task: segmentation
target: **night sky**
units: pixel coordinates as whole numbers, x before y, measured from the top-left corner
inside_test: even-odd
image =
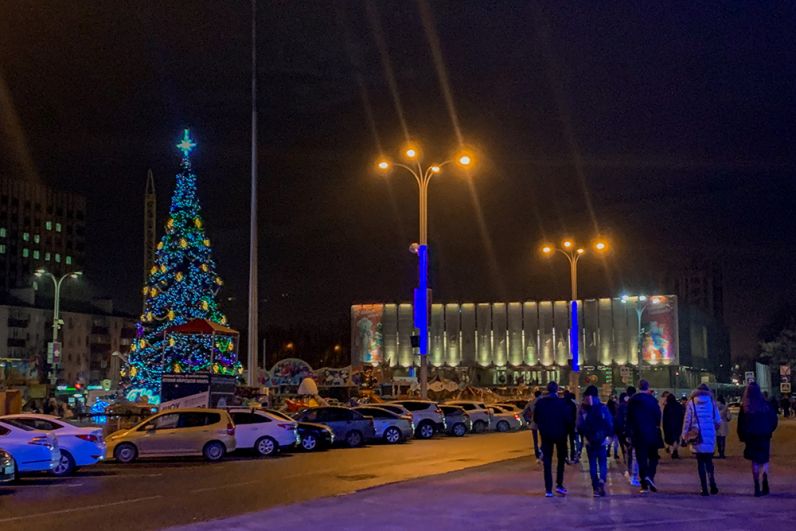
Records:
[[[712,259],[724,270],[725,313],[735,356],[752,352],[757,331],[781,303],[796,298],[793,206],[796,163],[796,13],[791,3],[737,2],[704,6],[695,3],[603,2],[381,1],[259,1],[258,16],[261,291],[267,299],[262,320],[270,324],[328,323],[345,317],[351,302],[407,300],[415,281],[415,257],[406,250],[417,237],[417,190],[409,175],[378,176],[371,170],[380,150],[395,155],[405,139],[404,127],[423,144],[428,160],[448,157],[462,140],[479,151],[479,163],[470,179],[450,173],[431,182],[429,223],[436,300],[468,302],[568,297],[568,273],[563,257],[547,263],[537,252],[542,240],[606,234],[616,250],[605,260],[587,256],[581,263],[581,297],[611,296],[658,287],[665,272],[695,260]],[[176,142],[183,127],[190,127],[198,146],[194,158],[207,227],[226,286],[222,292],[232,325],[245,325],[248,255],[250,4],[242,1],[185,2],[0,0],[0,172],[85,194],[89,201],[87,282],[95,295],[111,295],[121,307],[138,312],[142,274],[143,196],[147,168],[155,171],[162,228],[177,169]]]

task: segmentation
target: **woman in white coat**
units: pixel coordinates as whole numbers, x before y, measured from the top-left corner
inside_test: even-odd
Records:
[[[717,434],[721,421],[717,405],[709,388],[706,384],[701,384],[692,394],[686,405],[685,419],[683,425],[682,439],[691,446],[691,450],[696,454],[702,496],[708,496],[719,492],[716,484],[713,460],[713,454],[716,448]],[[708,491],[708,481],[710,487]]]

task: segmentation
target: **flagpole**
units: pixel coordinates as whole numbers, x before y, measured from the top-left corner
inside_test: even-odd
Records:
[[[256,93],[256,0],[252,0],[252,57],[251,90],[251,186],[250,209],[250,248],[249,281],[248,347],[247,382],[249,386],[257,386],[258,338],[258,249],[257,216],[257,116]]]

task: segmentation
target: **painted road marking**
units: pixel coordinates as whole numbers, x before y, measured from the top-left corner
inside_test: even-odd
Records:
[[[125,500],[101,504],[89,505],[71,508],[45,512],[5,518],[0,518],[0,523],[18,521],[55,515],[72,513],[75,512],[83,512],[87,510],[99,509],[137,502],[154,500],[164,497],[160,495],[151,496]]]

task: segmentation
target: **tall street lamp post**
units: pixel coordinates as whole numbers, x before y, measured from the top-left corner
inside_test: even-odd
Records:
[[[572,359],[572,367],[569,378],[569,387],[576,396],[579,394],[579,387],[578,374],[580,370],[579,359],[579,333],[577,299],[578,295],[577,274],[577,263],[586,252],[586,248],[578,247],[572,239],[567,239],[562,242],[560,247],[550,244],[546,244],[542,247],[542,251],[545,256],[552,256],[556,251],[562,254],[568,259],[570,266],[570,278],[571,288],[570,311],[570,351]],[[601,240],[596,240],[593,245],[594,250],[601,253],[607,251],[607,243]]]
[[[58,331],[62,323],[60,319],[60,297],[61,287],[64,281],[68,278],[77,279],[83,274],[80,271],[67,273],[59,278],[44,269],[39,269],[34,273],[37,278],[47,277],[51,279],[54,286],[54,302],[52,332],[52,368],[50,376],[50,381],[53,386],[57,383],[57,373],[60,360],[56,354],[56,348],[58,344]]]
[[[433,176],[441,173],[443,167],[454,163],[465,168],[470,167],[473,163],[473,157],[469,154],[464,152],[460,153],[450,160],[425,166],[423,164],[420,149],[416,144],[408,144],[403,150],[402,155],[406,163],[395,162],[385,158],[380,159],[377,163],[377,169],[383,173],[387,173],[394,168],[398,168],[411,174],[418,186],[419,192],[419,243],[411,245],[410,250],[418,255],[418,287],[415,291],[413,300],[414,304],[414,326],[418,329],[419,339],[418,345],[420,354],[420,389],[422,398],[427,399],[428,375],[428,362],[427,358],[429,337],[428,328],[428,319],[431,300],[431,289],[428,283],[428,266],[429,258],[427,238],[428,186]]]
[[[642,376],[643,364],[643,338],[642,317],[649,304],[658,304],[660,301],[658,297],[649,298],[644,295],[632,296],[624,295],[620,298],[623,304],[627,304],[634,299],[635,303],[634,308],[637,315],[637,365],[639,373],[639,380]]]

